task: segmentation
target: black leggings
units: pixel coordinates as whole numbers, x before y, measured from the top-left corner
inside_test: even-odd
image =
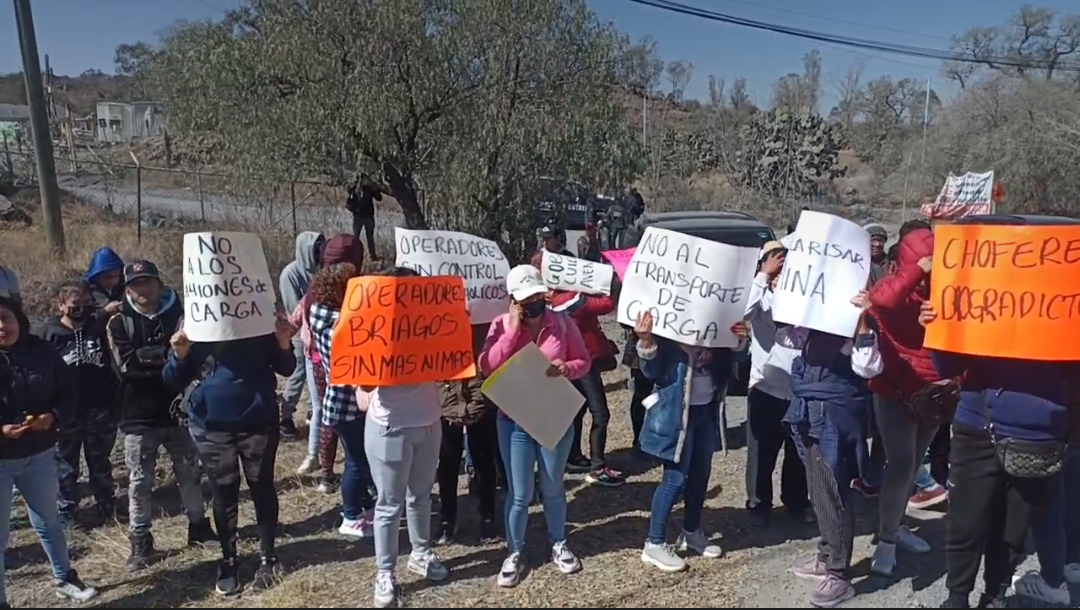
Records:
[[[279,432],[276,426],[266,433],[233,433],[193,431],[192,435],[213,490],[213,515],[223,555],[226,559],[236,558],[237,554],[238,511],[241,468],[247,482],[255,511],[263,558],[273,558],[275,554],[275,541],[279,512],[279,506],[274,477]]]
[[[458,480],[463,453],[467,442],[473,466],[481,520],[495,519],[496,460],[497,437],[495,413],[486,413],[479,421],[467,426],[442,421],[443,434],[441,443],[438,475],[441,521],[447,524],[456,524],[458,513]]]
[[[574,420],[574,440],[570,452],[572,458],[582,458],[583,419],[586,412],[591,413],[590,444],[589,454],[591,467],[594,471],[605,467],[607,431],[610,418],[610,414],[600,370],[595,364],[585,376],[572,382],[575,387],[587,399]]]

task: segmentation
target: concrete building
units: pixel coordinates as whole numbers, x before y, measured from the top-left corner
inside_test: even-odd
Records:
[[[0,147],[5,138],[12,148],[17,139],[30,140],[30,107],[26,105],[0,103]],[[62,120],[67,118],[66,111],[62,108],[56,108],[57,118]]]
[[[137,139],[146,138],[163,134],[165,125],[164,114],[156,102],[98,102],[97,107],[97,141],[103,143],[125,143]]]

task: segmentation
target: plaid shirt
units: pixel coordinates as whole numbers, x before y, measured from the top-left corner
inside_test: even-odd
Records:
[[[312,341],[320,356],[326,377],[326,388],[323,397],[321,418],[324,425],[332,426],[339,423],[355,420],[362,416],[356,400],[356,387],[350,386],[329,384],[329,367],[325,366],[330,360],[333,333],[339,318],[339,312],[319,304],[313,304],[310,309],[309,320]]]

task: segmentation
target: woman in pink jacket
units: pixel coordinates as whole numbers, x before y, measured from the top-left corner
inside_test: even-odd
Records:
[[[523,554],[529,505],[534,493],[534,472],[539,461],[541,498],[555,565],[566,575],[581,570],[581,563],[566,545],[566,497],[563,474],[574,437],[574,430],[571,424],[554,450],[545,449],[524,429],[500,410],[498,418],[498,442],[507,478],[506,529],[509,555],[503,563],[498,578],[499,587],[514,587],[520,580],[523,568]],[[582,377],[590,370],[591,362],[580,332],[567,315],[549,310],[545,299],[547,292],[539,271],[531,265],[519,265],[508,273],[507,284],[512,300],[510,312],[493,320],[479,359],[480,368],[485,375],[491,374],[530,342],[535,343],[551,363],[548,376],[564,376],[572,380]]]

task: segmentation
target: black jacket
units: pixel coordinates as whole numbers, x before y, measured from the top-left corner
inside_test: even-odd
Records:
[[[54,346],[65,364],[64,372],[74,378],[77,389],[78,399],[71,423],[75,424],[95,418],[104,413],[115,412],[117,382],[108,345],[104,323],[93,318],[77,329],[72,329],[64,325],[58,316],[43,323],[36,333],[40,337]]]
[[[0,460],[23,459],[54,448],[57,440],[57,428],[74,413],[77,394],[74,376],[65,373],[66,366],[54,347],[40,338],[27,333],[9,350],[0,351],[0,424],[6,425],[23,423],[31,416],[53,413],[57,421],[48,431],[28,431],[18,439],[0,438]]]
[[[139,312],[125,299],[123,310],[109,319],[107,326],[107,335],[112,357],[120,382],[120,430],[125,433],[137,433],[146,429],[174,426],[178,423],[171,411],[171,404],[179,393],[167,385],[162,375],[170,347],[170,339],[177,329],[183,314],[182,306],[175,292],[166,288],[162,295],[162,309],[152,317]]]

